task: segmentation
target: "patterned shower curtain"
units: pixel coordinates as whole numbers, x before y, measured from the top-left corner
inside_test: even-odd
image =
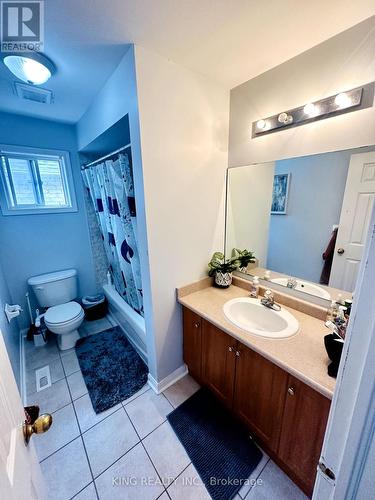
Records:
[[[102,163],[89,167],[82,171],[85,184],[90,194],[101,231],[108,260],[115,288],[124,299],[136,312],[143,315],[143,307],[142,288],[137,240],[137,227],[133,175],[129,148],[120,154],[113,160],[107,160]]]

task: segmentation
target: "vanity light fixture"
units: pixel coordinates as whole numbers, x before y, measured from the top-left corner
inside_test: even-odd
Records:
[[[303,110],[305,114],[306,115],[310,117],[316,116],[318,112],[318,110],[317,106],[313,103],[309,103],[304,106]]]
[[[310,102],[302,106],[276,114],[272,116],[258,120],[252,124],[252,136],[253,138],[264,134],[277,131],[288,127],[302,125],[314,121],[330,117],[347,112],[372,106],[375,86],[375,82],[347,91],[338,93],[334,95],[314,102]]]
[[[341,109],[349,107],[351,104],[351,100],[347,93],[345,92],[341,93],[339,93],[335,98],[335,104]]]
[[[267,124],[266,120],[261,119],[261,120],[258,121],[256,125],[258,130],[263,130],[265,129]]]

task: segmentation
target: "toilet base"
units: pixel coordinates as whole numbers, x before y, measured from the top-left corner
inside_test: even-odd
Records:
[[[63,351],[75,347],[75,345],[80,336],[77,329],[67,334],[57,334],[57,342],[59,349]]]

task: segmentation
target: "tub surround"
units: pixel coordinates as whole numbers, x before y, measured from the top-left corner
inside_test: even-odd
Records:
[[[227,301],[235,298],[248,296],[249,282],[240,278],[235,277],[233,286],[224,290],[211,286],[212,280],[208,278],[176,290],[179,303],[208,321],[298,379],[331,400],[335,385],[335,380],[327,375],[327,368],[330,361],[325,351],[323,338],[328,332],[323,323],[326,313],[325,309],[310,303],[293,298],[283,294],[275,293],[275,301],[280,303],[287,310],[296,317],[300,325],[300,329],[296,336],[286,339],[266,339],[248,333],[232,324],[224,315],[223,306]],[[265,289],[261,287],[260,293],[263,294]]]

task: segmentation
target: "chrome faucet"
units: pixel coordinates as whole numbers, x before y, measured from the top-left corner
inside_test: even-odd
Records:
[[[275,303],[273,292],[269,289],[267,289],[265,293],[263,298],[261,300],[261,304],[268,308],[272,309],[276,311],[280,311],[281,310],[281,306],[279,304]]]
[[[291,289],[295,289],[297,286],[297,280],[295,278],[291,277],[289,277],[287,283],[287,287]]]

